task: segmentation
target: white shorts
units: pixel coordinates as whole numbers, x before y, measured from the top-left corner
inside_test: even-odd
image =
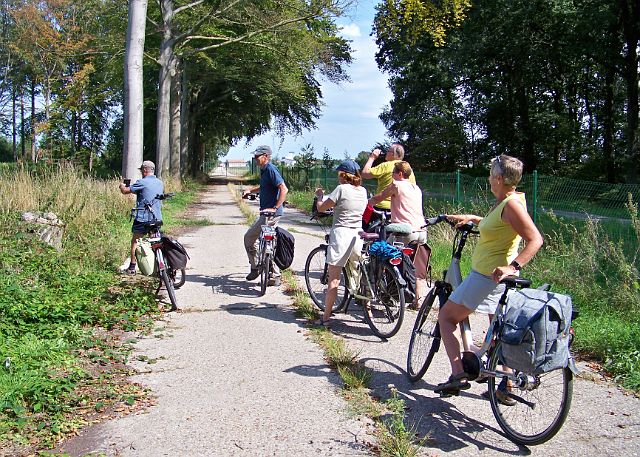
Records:
[[[503,293],[505,288],[505,284],[497,284],[491,277],[483,275],[473,270],[453,292],[449,298],[452,302],[460,304],[473,311],[488,314],[495,314],[499,303],[499,300]]]
[[[359,257],[361,252],[363,243],[358,234],[361,229],[357,228],[335,227],[331,229],[327,252],[326,261],[329,265],[344,267],[351,256]]]

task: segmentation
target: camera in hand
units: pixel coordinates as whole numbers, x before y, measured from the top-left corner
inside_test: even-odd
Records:
[[[126,187],[129,187],[131,182],[131,179],[125,178],[127,179],[123,179],[123,182]]]

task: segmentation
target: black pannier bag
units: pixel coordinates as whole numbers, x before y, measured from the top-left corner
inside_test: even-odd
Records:
[[[405,291],[405,302],[412,302],[416,295],[416,273],[414,265],[409,255],[402,253],[402,262],[400,265],[400,271],[407,284]]]
[[[295,240],[292,234],[286,230],[280,227],[276,227],[277,240],[274,258],[276,265],[283,270],[289,268],[293,261]]]
[[[167,236],[163,236],[162,239],[164,256],[167,262],[173,270],[186,269],[187,261],[190,258],[185,248],[180,242]]]

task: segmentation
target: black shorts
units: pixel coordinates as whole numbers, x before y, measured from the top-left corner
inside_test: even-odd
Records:
[[[143,234],[147,233],[146,226],[149,223],[135,220],[134,221],[132,227],[132,233],[136,234],[140,234],[145,235]]]

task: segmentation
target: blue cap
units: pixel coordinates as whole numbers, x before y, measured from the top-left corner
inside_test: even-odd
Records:
[[[342,171],[353,175],[357,175],[355,174],[360,171],[360,167],[355,161],[351,160],[346,160],[336,167],[336,171]]]

